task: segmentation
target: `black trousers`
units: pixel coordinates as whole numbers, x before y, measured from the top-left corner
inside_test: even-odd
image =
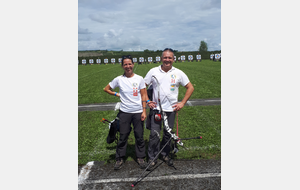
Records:
[[[153,160],[160,150],[167,142],[170,138],[171,136],[165,129],[164,127],[163,131],[163,135],[161,143],[160,142],[160,135],[162,123],[164,121],[157,121],[154,119],[154,115],[152,115],[151,120],[151,130],[149,138],[148,151],[148,156],[150,160]],[[168,124],[171,129],[173,129],[175,118],[176,112],[165,112],[168,118]],[[162,150],[161,155],[165,156],[168,155],[169,155],[171,148],[171,140],[166,147]]]
[[[135,147],[136,157],[139,158],[144,158],[146,157],[145,148],[145,142],[143,136],[144,130],[143,125],[143,121],[141,121],[141,113],[127,113],[120,111],[119,110],[120,130],[120,135],[118,144],[116,150],[116,161],[120,158],[124,158],[126,155],[126,153],[128,137],[131,131],[131,124],[133,124],[135,140]]]

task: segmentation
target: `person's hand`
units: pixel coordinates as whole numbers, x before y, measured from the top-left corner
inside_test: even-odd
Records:
[[[143,113],[141,115],[141,121],[144,121],[145,120],[147,116],[146,117],[146,112],[144,110]]]
[[[147,104],[151,109],[155,108],[157,103],[153,101],[149,101]]]
[[[174,108],[173,112],[174,111],[178,111],[184,107],[184,105],[181,101],[180,103],[178,103],[172,106],[172,108]]]
[[[120,94],[118,93],[115,95],[118,97],[120,97]]]

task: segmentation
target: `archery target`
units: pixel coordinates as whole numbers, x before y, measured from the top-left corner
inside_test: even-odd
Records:
[[[219,56],[219,54],[215,54],[215,58],[217,59],[221,58]]]
[[[157,63],[158,62],[160,61],[160,57],[158,55],[156,58]]]
[[[188,60],[191,60],[189,61],[193,60],[193,55],[188,55]]]
[[[174,56],[174,60],[176,61],[176,56]]]
[[[181,57],[181,61],[182,59],[184,62],[185,58],[185,55],[182,55]]]
[[[111,63],[115,63],[115,58],[111,58]]]
[[[89,59],[89,64],[93,64],[93,59]]]
[[[196,55],[196,57],[198,60],[201,59],[201,55]]]
[[[118,62],[121,63],[122,62],[122,58],[118,58]]]
[[[148,62],[152,62],[152,57],[148,57]]]
[[[108,59],[104,59],[104,63],[107,64],[108,63]]]
[[[211,54],[210,57],[210,59],[213,59],[213,56],[215,55]]]
[[[137,62],[137,58],[133,58],[133,62],[136,63]]]
[[[82,61],[82,64],[86,65],[84,64],[86,64],[86,60],[84,58]]]
[[[101,63],[101,59],[96,59],[96,63],[99,64]]]
[[[139,62],[144,62],[144,58],[143,57],[139,57]]]

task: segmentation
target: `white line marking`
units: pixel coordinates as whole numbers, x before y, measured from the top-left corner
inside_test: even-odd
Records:
[[[83,152],[78,152],[78,155],[85,155],[92,156],[100,154],[111,154],[115,153],[115,150],[109,150],[105,149],[101,151],[97,151]],[[221,146],[215,145],[210,145],[202,147],[197,146],[191,147],[187,147],[184,149],[179,149],[180,152],[184,152],[188,150],[197,150],[212,149],[214,148],[221,149]]]
[[[84,182],[88,177],[92,167],[94,165],[94,161],[90,161],[92,162],[88,162],[84,167],[83,166],[78,177],[78,183],[80,184]]]
[[[83,106],[78,106],[79,108],[84,107],[96,107],[109,106],[114,106],[112,105],[87,105]]]
[[[134,74],[135,72],[135,71],[138,66],[138,63],[133,72]]]
[[[221,177],[221,173],[206,173],[204,174],[194,174],[176,175],[167,176],[151,177],[147,177],[142,180],[143,181],[152,181],[167,180],[186,179],[204,178],[213,177]],[[125,178],[121,179],[117,178],[119,179],[111,179],[93,180],[87,180],[78,183],[81,184],[89,184],[101,183],[105,183],[124,182],[132,182],[136,180],[136,178]]]

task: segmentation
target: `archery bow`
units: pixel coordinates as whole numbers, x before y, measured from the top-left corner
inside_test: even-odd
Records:
[[[151,76],[156,80],[158,92],[158,102],[160,110],[162,114],[163,119],[163,123],[166,130],[171,136],[169,139],[157,154],[153,160],[151,161],[143,172],[137,179],[134,183],[131,184],[132,187],[134,187],[138,182],[142,180],[142,177],[143,175],[147,170],[154,160],[156,160],[162,151],[168,144],[172,139],[180,145],[183,146],[183,144],[181,141],[181,140],[198,139],[202,139],[202,136],[189,138],[180,139],[175,133],[172,133],[172,129],[169,127],[166,113],[163,111],[160,100],[160,85],[157,78],[155,76]],[[178,150],[176,152],[174,151],[175,154]]]

